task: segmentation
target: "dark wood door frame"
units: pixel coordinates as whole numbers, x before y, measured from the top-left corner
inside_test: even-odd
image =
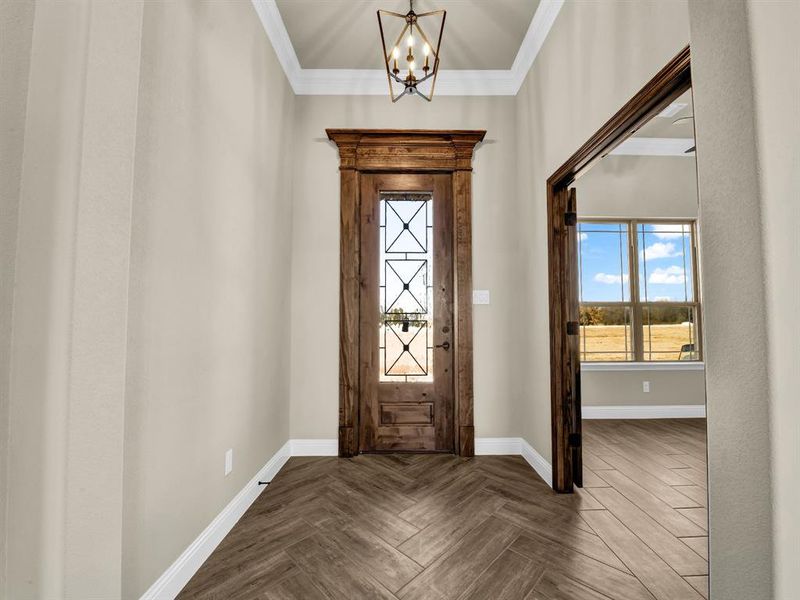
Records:
[[[327,129],[328,137],[338,146],[340,158],[340,315],[339,404],[339,456],[350,457],[359,453],[359,417],[360,395],[359,351],[360,245],[360,174],[365,173],[385,172],[398,173],[446,173],[452,176],[452,188],[454,235],[454,328],[455,372],[454,447],[457,455],[474,456],[472,328],[472,250],[471,243],[472,161],[474,148],[485,136],[486,131],[464,131]]]
[[[570,325],[578,313],[578,300],[571,292],[568,276],[570,260],[576,259],[571,249],[574,245],[576,216],[569,206],[575,197],[569,193],[569,187],[577,178],[681,94],[691,87],[690,50],[688,45],[676,56],[559,168],[547,181],[548,246],[549,250],[548,267],[550,326],[552,451],[553,487],[558,492],[571,493],[574,485],[581,485],[581,450],[580,380],[579,365],[570,360],[569,348],[578,332],[577,323]]]

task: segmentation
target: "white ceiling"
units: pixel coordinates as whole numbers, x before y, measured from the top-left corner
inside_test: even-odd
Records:
[[[619,144],[610,154],[628,156],[680,156],[694,159],[694,153],[685,152],[695,146],[694,137],[694,120],[685,118],[693,115],[692,90],[688,90],[673,102],[659,114],[653,117],[631,136]]]
[[[688,90],[657,116],[652,118],[639,129],[633,136],[638,137],[669,138],[694,138],[694,124],[692,120],[682,118],[693,115],[693,110],[691,90]]]
[[[379,9],[405,14],[409,8],[408,0],[275,0],[302,69],[383,69],[380,49],[380,38],[376,14]],[[442,9],[447,11],[441,54],[441,69],[510,70],[539,4],[539,0],[415,0],[414,9],[417,14]],[[384,17],[387,47],[391,47],[405,23],[399,18]],[[419,19],[423,30],[432,41],[438,33],[441,20],[435,16]]]

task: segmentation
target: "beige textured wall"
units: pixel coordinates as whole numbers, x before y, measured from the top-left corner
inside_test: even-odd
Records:
[[[515,350],[527,329],[527,312],[515,288],[521,245],[515,235],[518,203],[514,179],[515,99],[511,97],[438,97],[431,105],[411,97],[393,105],[387,97],[332,97],[306,96],[297,98],[294,197],[292,283],[291,438],[336,438],[338,426],[338,288],[339,266],[339,189],[338,150],[326,139],[325,127],[380,128],[487,129],[487,139],[475,151],[473,198],[473,276],[475,289],[490,289],[491,305],[474,306],[475,423],[477,436],[519,436],[516,382],[524,360]]]
[[[796,316],[800,313],[800,184],[800,47],[797,42],[796,29],[800,19],[800,3],[749,1],[748,6],[755,86],[756,130],[758,144],[767,290],[767,315],[769,339],[769,357],[773,524],[773,551],[775,598],[781,600],[793,599],[800,588],[800,571],[797,567],[800,554],[800,519],[797,509],[800,504],[800,404],[797,400],[800,381],[797,368],[800,351],[800,327]]]
[[[517,266],[516,292],[524,298],[529,327],[516,349],[526,360],[519,377],[522,435],[547,460],[551,459],[548,297],[545,275],[547,271],[546,198],[545,180],[647,81],[688,42],[688,15],[685,2],[566,2],[516,99],[518,196],[525,199],[517,216],[518,228],[516,234],[524,245],[522,260]]]
[[[41,2],[36,5],[31,50],[20,193],[10,371],[7,532],[7,595],[13,599],[118,597],[121,571],[122,455],[126,306],[136,94],[138,78],[141,2],[76,2]]]
[[[34,1],[0,3],[0,195],[0,597],[6,597],[6,517],[8,449],[9,376],[17,232],[27,99],[28,81],[34,14]]]
[[[145,3],[130,1],[75,1],[2,4],[3,29],[2,298],[0,314],[4,345],[2,352],[0,421],[5,471],[0,470],[4,508],[3,544],[9,551],[0,598],[138,598],[288,438],[288,318],[291,215],[290,134],[294,97],[250,3],[191,2]],[[223,478],[223,456],[226,448],[234,448],[234,473]]]
[[[146,590],[289,438],[289,330],[292,115],[294,96],[250,2],[146,2],[143,26],[134,194],[126,403],[123,598],[136,598]],[[224,477],[224,452],[231,447],[234,452],[233,473]]]
[[[7,559],[7,593],[25,598],[63,595],[63,537],[64,463],[70,295],[73,255],[74,217],[77,189],[82,84],[86,30],[83,7],[77,4],[57,8],[38,6],[31,52],[25,144],[20,199],[12,342],[9,419]],[[52,78],[58,69],[73,77]]]
[[[626,156],[609,155],[597,163],[575,183],[579,217],[678,218],[697,218],[698,212],[696,162],[694,157]]]
[[[690,11],[701,230],[701,266],[706,307],[704,332],[706,357],[710,499],[710,581],[712,597],[736,600],[772,597],[772,561],[771,528],[768,348],[765,301],[773,292],[765,288],[765,277],[754,109],[754,93],[747,16],[744,2],[721,0],[691,0]],[[775,31],[760,31],[761,35],[775,36]]]
[[[705,377],[703,371],[661,371],[657,370],[617,371],[591,371],[583,370],[581,376],[582,406],[636,406],[701,405],[705,403]],[[643,384],[647,380],[650,385],[650,392],[643,393]]]

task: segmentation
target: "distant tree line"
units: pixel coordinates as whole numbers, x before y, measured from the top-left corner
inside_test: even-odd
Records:
[[[407,321],[409,326],[418,327],[428,324],[426,319],[419,319],[419,315],[408,315],[400,308],[394,308],[387,312],[381,306],[380,310],[381,314],[381,320],[380,325],[383,325],[387,321],[403,322]]]
[[[581,306],[580,311],[580,325],[626,325],[631,318],[626,315],[627,311],[625,307],[613,307]],[[681,306],[645,306],[643,318],[644,322],[655,325],[662,324],[680,324],[687,321],[693,321],[691,307]]]

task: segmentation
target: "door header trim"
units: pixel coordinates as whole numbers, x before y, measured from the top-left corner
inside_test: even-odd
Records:
[[[344,170],[408,172],[449,172],[462,170],[471,171],[474,147],[483,140],[486,134],[486,130],[407,130],[385,129],[326,129],[327,137],[338,145],[340,156],[340,169]]]

